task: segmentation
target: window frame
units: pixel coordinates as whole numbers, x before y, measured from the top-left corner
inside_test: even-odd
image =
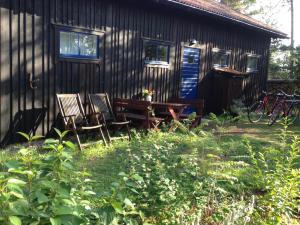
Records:
[[[217,48],[213,48],[212,51],[212,59],[211,57],[212,67],[215,68],[230,68],[230,57],[232,53],[232,51],[230,50],[221,49]],[[220,54],[226,55],[228,57],[227,60],[227,64],[226,66],[222,66],[219,64],[215,64],[214,61],[214,55],[215,53]]]
[[[71,62],[90,63],[100,63],[103,59],[103,45],[105,36],[105,32],[101,30],[93,30],[79,27],[75,27],[71,26],[54,24],[55,28],[55,33],[56,39],[55,37],[56,42],[55,47],[56,61],[67,61]],[[96,57],[85,56],[80,54],[76,55],[66,55],[60,54],[60,32],[66,32],[82,34],[91,35],[97,36],[97,52]]]
[[[248,53],[246,55],[246,73],[257,73],[259,70],[259,60],[261,57],[261,55],[254,54]],[[248,62],[249,58],[256,58],[257,60],[256,67],[255,69],[251,68],[248,67]]]
[[[171,64],[171,54],[172,42],[168,41],[153,39],[143,37],[142,39],[143,43],[143,61],[145,66],[152,67],[169,67]],[[166,46],[167,48],[167,61],[166,61],[146,60],[146,45],[150,43],[152,43],[158,46]],[[158,52],[158,47],[157,50]]]

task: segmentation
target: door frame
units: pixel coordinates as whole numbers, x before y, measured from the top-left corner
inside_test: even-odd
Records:
[[[180,78],[179,90],[178,96],[180,97],[181,90],[182,86],[182,70],[183,64],[184,58],[183,60],[184,54],[184,48],[192,48],[199,49],[200,51],[199,57],[200,55],[199,70],[197,86],[197,97],[199,97],[199,85],[204,76],[202,76],[202,73],[204,64],[202,61],[203,58],[204,60],[204,52],[205,46],[206,45],[197,43],[192,45],[191,45],[187,42],[181,42],[181,50],[180,59],[181,57],[180,64]]]

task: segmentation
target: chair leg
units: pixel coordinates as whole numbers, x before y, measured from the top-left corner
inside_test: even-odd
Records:
[[[130,129],[128,124],[126,124],[127,134],[128,132],[128,138],[130,142],[131,140],[131,136]]]
[[[107,126],[105,124],[105,130],[108,138],[108,142],[111,143],[111,137]]]
[[[82,147],[79,136],[76,130],[73,130],[73,132],[77,140],[79,147],[80,151],[84,150],[82,148]]]
[[[99,130],[102,138],[105,145],[105,146],[109,146],[108,145],[105,138],[104,134],[101,127],[100,126]]]

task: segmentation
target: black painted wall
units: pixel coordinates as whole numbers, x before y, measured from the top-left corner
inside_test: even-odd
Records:
[[[211,49],[215,47],[232,51],[230,62],[231,67],[240,71],[245,71],[246,59],[246,53],[252,53],[261,55],[259,72],[251,76],[246,85],[254,93],[266,87],[268,53],[270,38],[268,34],[242,27],[236,24],[229,24],[211,17],[203,16],[160,5],[156,2],[125,0],[120,1],[112,0],[0,0],[0,77],[1,81],[0,90],[1,97],[0,108],[0,131],[2,143],[5,144],[14,138],[17,131],[33,131],[39,134],[46,135],[53,125],[58,112],[55,93],[80,93],[83,100],[87,104],[87,94],[91,92],[108,92],[111,98],[118,97],[124,97],[128,98],[138,93],[144,88],[151,88],[156,90],[155,100],[166,101],[170,97],[176,97],[179,92],[182,43],[187,43],[192,39],[196,39],[202,47],[202,59],[199,89],[199,96],[209,102],[211,84],[205,81],[205,76],[211,69]],[[101,64],[57,61],[55,55],[55,23],[105,32],[103,43],[103,59]],[[167,68],[153,68],[145,67],[143,63],[143,38],[157,39],[171,42],[171,66]],[[33,80],[37,79],[35,90],[29,86],[29,73]]]

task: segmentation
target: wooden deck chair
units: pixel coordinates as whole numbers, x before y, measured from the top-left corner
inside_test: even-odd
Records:
[[[98,131],[100,135],[103,140],[105,145],[107,145],[104,135],[102,130],[103,124],[98,123],[94,125],[91,125],[88,120],[84,112],[81,100],[79,94],[56,94],[57,98],[60,112],[61,113],[65,129],[70,130],[73,132],[76,137],[80,150],[82,150],[82,146],[78,133],[78,131],[85,131],[94,130]]]
[[[124,114],[123,117],[121,121],[115,117],[109,98],[107,93],[97,93],[95,94],[89,94],[89,99],[91,107],[93,113],[99,115],[98,120],[99,123],[103,123],[105,126],[105,131],[106,131],[109,142],[113,139],[110,134],[108,130],[108,126],[116,127],[117,129],[126,128],[129,141],[131,137],[129,125],[130,121],[127,121],[127,120]]]

